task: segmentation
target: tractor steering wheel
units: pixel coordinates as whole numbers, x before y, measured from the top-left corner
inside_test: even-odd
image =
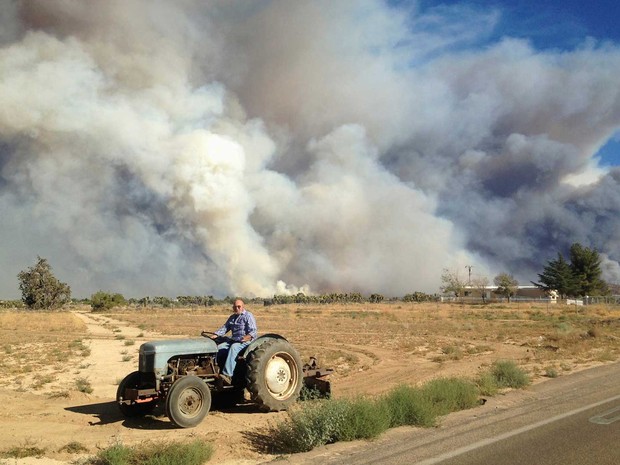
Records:
[[[202,331],[201,332],[201,336],[209,338],[213,340],[218,344],[225,341],[231,341],[229,337],[219,335],[214,332],[204,330]]]

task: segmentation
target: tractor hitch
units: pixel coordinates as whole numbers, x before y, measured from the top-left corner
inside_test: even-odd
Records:
[[[333,373],[334,369],[322,369],[317,366],[317,361],[315,357],[310,357],[310,361],[303,366],[303,377],[304,385],[309,389],[318,391],[321,395],[321,397],[330,397],[331,393],[331,383],[326,377]]]

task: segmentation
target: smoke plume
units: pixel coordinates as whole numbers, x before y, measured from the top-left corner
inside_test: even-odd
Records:
[[[620,169],[599,167],[595,154],[620,128],[620,48],[589,42],[572,51],[537,51],[526,41],[507,38],[483,48],[475,46],[493,30],[499,13],[441,7],[424,14],[376,0],[327,1],[157,0],[68,1],[64,0],[5,1],[0,17],[0,296],[8,298],[18,295],[16,273],[35,263],[37,254],[48,259],[58,278],[70,284],[75,295],[87,296],[101,288],[130,296],[199,294],[263,296],[284,292],[360,291],[399,295],[415,291],[437,292],[443,268],[492,277],[499,272],[513,273],[523,284],[535,279],[546,262],[575,241],[603,253],[605,278],[620,281]]]

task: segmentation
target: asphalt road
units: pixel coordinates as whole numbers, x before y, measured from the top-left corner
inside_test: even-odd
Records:
[[[415,428],[400,428],[389,432],[377,440],[369,442],[340,443],[320,448],[305,454],[298,454],[278,463],[303,464],[369,464],[392,465],[416,464],[421,465],[561,465],[620,465],[620,364],[614,363],[544,382],[526,389],[490,398],[484,406],[445,417],[438,428],[427,429]]]

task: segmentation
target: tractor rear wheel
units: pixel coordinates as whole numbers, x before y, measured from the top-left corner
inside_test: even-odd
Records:
[[[211,395],[209,387],[201,378],[194,376],[185,376],[173,383],[168,392],[166,400],[166,413],[171,422],[180,427],[185,428],[193,427],[197,425],[202,421],[209,411],[211,406]]]
[[[132,417],[143,416],[150,413],[157,405],[157,399],[139,403],[134,401],[130,404],[120,403],[125,397],[125,391],[127,388],[134,389],[139,388],[140,374],[137,370],[128,375],[122,380],[117,389],[116,397],[121,413],[127,417]]]
[[[257,403],[260,409],[264,411],[279,411],[287,409],[298,399],[302,386],[302,380],[303,376],[301,359],[296,350],[285,339],[274,339],[265,342],[249,355],[247,365],[247,387],[253,401]]]

